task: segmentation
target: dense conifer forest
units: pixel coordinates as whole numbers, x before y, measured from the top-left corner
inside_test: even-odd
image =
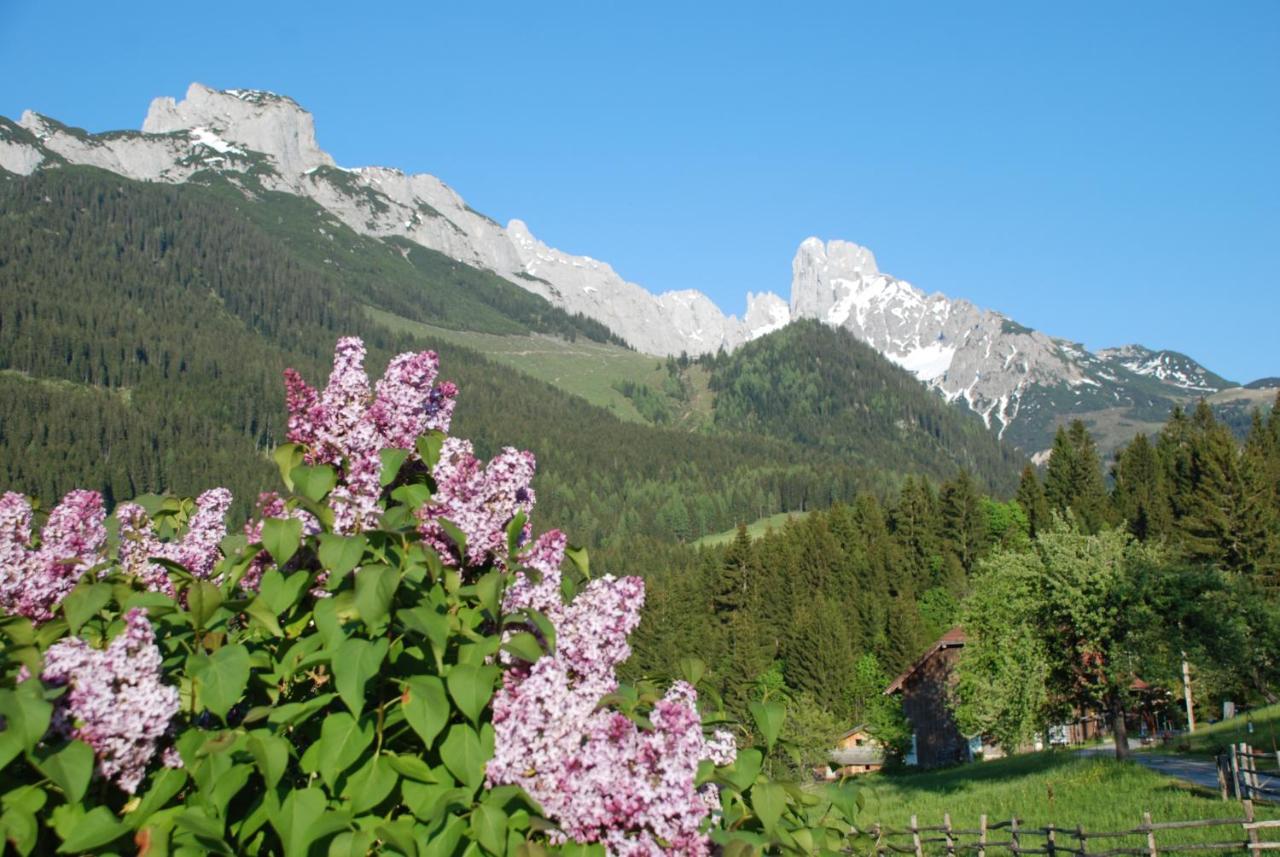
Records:
[[[309,202],[269,192],[251,201],[219,178],[178,187],[137,183],[90,168],[68,167],[0,181],[0,419],[0,484],[52,500],[76,484],[102,489],[110,503],[148,492],[194,493],[213,483],[232,488],[241,515],[270,478],[268,451],[282,437],[281,374],[286,365],[318,377],[338,335],[357,334],[369,344],[372,364],[383,363],[396,351],[427,346],[441,351],[444,371],[467,390],[457,420],[488,455],[502,442],[534,450],[542,463],[537,483],[546,523],[568,528],[587,544],[618,551],[632,538],[685,541],[775,512],[825,507],[865,490],[885,495],[905,473],[920,471],[941,479],[963,464],[995,490],[1012,490],[1013,460],[972,418],[950,413],[906,375],[867,348],[840,364],[842,343],[806,327],[803,360],[821,353],[843,372],[798,380],[783,403],[750,400],[750,379],[761,371],[756,354],[791,350],[792,339],[714,363],[725,407],[705,433],[625,423],[573,396],[495,366],[470,349],[396,334],[371,320],[367,307],[440,326],[494,333],[539,333],[608,341],[612,336],[597,323],[568,315],[505,281],[429,252],[358,237]],[[808,406],[805,396],[818,397],[837,425],[856,427],[859,444],[840,443],[805,426],[788,426],[782,408]],[[891,416],[900,399],[910,420],[900,427]]]

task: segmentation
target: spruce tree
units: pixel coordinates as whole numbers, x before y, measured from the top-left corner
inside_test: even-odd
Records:
[[[1158,539],[1167,534],[1170,526],[1169,502],[1165,489],[1163,472],[1155,449],[1144,434],[1139,434],[1118,453],[1113,469],[1114,485],[1112,496],[1113,505],[1130,533],[1140,540]]]
[[[797,607],[792,627],[786,639],[783,651],[787,684],[796,691],[810,694],[825,710],[844,715],[845,688],[853,671],[854,653],[849,640],[847,613],[825,595],[819,595],[808,603]]]
[[[1028,463],[1023,469],[1018,490],[1015,499],[1026,514],[1028,525],[1028,534],[1032,539],[1050,524],[1050,508],[1043,489],[1034,466]]]
[[[943,485],[939,495],[942,544],[945,552],[949,552],[956,558],[966,574],[972,571],[977,561],[986,550],[988,529],[980,498],[968,473],[962,470],[957,476]],[[950,583],[953,588],[957,582],[951,579]],[[941,586],[943,581],[934,581]]]

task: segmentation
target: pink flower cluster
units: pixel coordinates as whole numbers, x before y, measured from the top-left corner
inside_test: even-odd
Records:
[[[105,512],[101,495],[94,491],[73,490],[52,510],[40,535],[39,547],[32,547],[33,510],[28,497],[10,491],[0,496],[0,612],[24,616],[38,623],[50,620],[56,607],[74,587],[83,573],[103,561],[106,539]]]
[[[380,493],[381,449],[394,448],[413,450],[417,437],[433,429],[448,430],[458,389],[449,381],[434,387],[439,362],[435,352],[407,353],[394,357],[374,391],[363,367],[366,349],[360,338],[348,337],[337,341],[333,369],[323,393],[309,386],[294,369],[286,370],[286,402],[289,415],[287,439],[307,447],[306,459],[309,464],[325,463],[340,469],[340,481],[328,497],[335,516],[335,530],[347,534],[375,526],[379,516],[378,499]]]
[[[287,510],[284,499],[275,492],[265,492],[260,494],[257,503],[258,517],[245,522],[244,533],[251,544],[261,541],[264,522],[266,518],[293,518],[302,522],[304,536],[318,534],[322,529],[320,522],[310,513],[302,509]],[[245,591],[254,592],[258,590],[263,573],[273,563],[270,554],[264,549],[256,555],[240,580],[239,585]]]
[[[521,558],[538,577],[519,572],[504,597],[504,610],[534,609],[545,613],[556,628],[556,651],[531,665],[508,670],[494,701],[495,754],[487,769],[489,785],[516,784],[524,788],[559,825],[564,838],[580,842],[601,842],[616,857],[710,854],[710,844],[700,828],[719,798],[712,788],[700,792],[694,784],[699,763],[707,758],[719,765],[732,763],[736,750],[730,733],[718,733],[710,742],[704,737],[693,687],[677,681],[651,712],[652,730],[643,730],[622,713],[598,706],[603,696],[617,689],[616,667],[630,655],[627,638],[637,625],[645,593],[642,579],[605,576],[591,582],[571,603],[564,604],[559,595],[561,563],[565,545],[564,535],[553,531],[538,539]]]
[[[148,589],[174,596],[175,588],[167,570],[163,565],[150,561],[155,556],[181,565],[197,578],[210,579],[220,556],[220,543],[227,533],[225,518],[232,501],[231,492],[223,487],[204,491],[196,500],[196,511],[189,517],[186,533],[177,540],[164,542],[155,534],[150,517],[141,506],[131,503],[121,504],[115,513],[120,522],[119,562],[125,571],[138,577]]]
[[[519,511],[523,511],[527,517],[532,510],[535,498],[531,483],[537,465],[531,453],[508,447],[484,466],[474,457],[471,441],[449,437],[443,443],[439,459],[433,470],[436,491],[430,502],[419,509],[420,532],[446,563],[477,567],[484,565],[489,557],[500,558],[506,556],[507,540],[506,528]],[[466,557],[457,558],[451,539],[438,521],[442,518],[457,526],[466,536]],[[520,539],[527,539],[531,529],[527,519]]]
[[[102,650],[94,649],[75,636],[55,642],[46,652],[42,680],[55,685],[65,685],[69,689],[57,702],[51,728],[65,738],[82,740],[94,748],[98,773],[127,793],[134,793],[180,705],[178,690],[160,682],[162,657],[144,609],[136,608],[125,614],[126,628]]]

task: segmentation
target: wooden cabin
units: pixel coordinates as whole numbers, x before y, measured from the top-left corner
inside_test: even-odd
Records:
[[[885,695],[900,695],[903,711],[913,730],[913,748],[914,764],[927,768],[969,761],[972,757],[969,739],[963,735],[953,718],[948,703],[949,693],[955,681],[955,665],[965,641],[963,629],[957,626],[944,634],[921,656],[886,688]],[[913,761],[910,755],[907,760],[910,765]]]
[[[865,724],[859,724],[840,737],[830,755],[831,762],[836,767],[835,776],[852,776],[878,771],[883,767],[885,755],[883,747],[866,729]]]

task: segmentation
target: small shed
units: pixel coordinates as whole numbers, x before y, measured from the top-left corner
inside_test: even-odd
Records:
[[[913,730],[913,747],[916,764],[922,767],[932,767],[968,761],[970,757],[970,740],[961,733],[952,716],[948,703],[949,693],[955,681],[954,669],[965,640],[963,629],[958,626],[948,631],[885,689],[885,695],[901,695],[903,711]]]
[[[860,724],[842,735],[830,755],[831,762],[836,766],[835,775],[840,776],[853,776],[878,771],[883,767],[885,754],[882,745],[867,730],[865,724]]]

